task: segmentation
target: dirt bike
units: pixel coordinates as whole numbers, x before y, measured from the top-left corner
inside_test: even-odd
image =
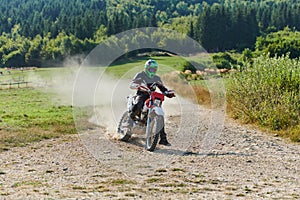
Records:
[[[128,141],[133,134],[145,134],[146,138],[145,145],[146,150],[150,151],[154,151],[158,142],[160,134],[164,127],[164,113],[162,108],[162,104],[165,98],[165,95],[168,95],[170,97],[175,97],[175,94],[173,90],[166,91],[164,94],[159,92],[155,92],[155,89],[158,83],[154,83],[149,87],[145,84],[142,85],[142,90],[149,93],[150,98],[146,100],[140,116],[136,119],[132,120],[130,117],[130,113],[133,106],[135,105],[137,96],[131,95],[127,97],[127,110],[123,114],[120,120],[118,127],[118,131],[119,139],[123,141]]]

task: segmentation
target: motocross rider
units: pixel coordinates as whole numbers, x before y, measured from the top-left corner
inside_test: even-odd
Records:
[[[158,69],[158,65],[156,61],[152,59],[148,59],[150,60],[147,60],[144,66],[144,71],[137,73],[132,81],[131,80],[130,87],[132,89],[137,89],[137,103],[134,105],[130,114],[130,119],[135,120],[137,116],[140,116],[143,107],[146,100],[150,97],[148,92],[142,90],[142,86],[146,84],[147,84],[148,89],[153,83],[157,83],[157,86],[163,94],[164,93],[167,97],[171,98],[175,96],[173,92],[169,92],[169,90],[164,86],[162,81],[161,79],[156,73]],[[160,133],[160,139],[159,144],[166,145],[164,146],[168,146],[172,145],[168,142],[166,135],[164,127],[163,126],[163,130]]]

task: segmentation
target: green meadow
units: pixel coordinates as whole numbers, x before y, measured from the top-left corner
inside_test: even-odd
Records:
[[[46,93],[39,89],[31,88],[18,88],[14,89],[4,89],[0,91],[0,108],[1,106],[0,115],[0,151],[8,149],[15,146],[23,146],[29,143],[51,138],[58,137],[63,134],[72,134],[76,133],[73,118],[72,109],[71,105],[60,105],[58,101],[54,101],[54,94]]]

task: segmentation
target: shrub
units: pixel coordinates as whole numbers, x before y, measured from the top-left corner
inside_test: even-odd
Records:
[[[237,64],[237,60],[233,59],[228,53],[224,52],[225,53],[219,53],[214,55],[213,57],[213,61],[218,69],[230,69]]]
[[[276,57],[272,58],[268,55],[263,55],[254,60],[253,65],[249,62],[244,63],[245,70],[239,73],[232,73],[228,81],[228,89],[227,94],[229,106],[234,117],[241,119],[247,122],[256,123],[274,130],[285,130],[299,125],[300,113],[300,64],[299,60],[291,60],[288,56]],[[293,138],[298,138],[294,133]]]
[[[187,71],[185,70],[189,70],[193,73],[196,73],[197,70],[202,70],[202,71],[211,63],[207,63],[204,61],[195,61],[189,60],[191,61],[184,61],[181,65],[180,70],[183,72]]]
[[[189,70],[193,73],[195,73],[197,69],[196,68],[192,63],[188,61],[184,61],[181,67],[181,71],[185,72],[185,71]]]

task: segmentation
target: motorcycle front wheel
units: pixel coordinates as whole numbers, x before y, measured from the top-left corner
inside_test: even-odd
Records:
[[[130,123],[129,112],[127,111],[125,111],[122,116],[119,123],[117,132],[118,132],[119,139],[123,141],[128,141],[130,138],[132,134],[131,131],[132,125]]]
[[[146,144],[145,146],[146,150],[150,151],[154,151],[158,142],[159,137],[161,132],[163,128],[163,125],[164,121],[163,116],[155,115],[150,118],[148,118],[147,124],[146,135]]]

